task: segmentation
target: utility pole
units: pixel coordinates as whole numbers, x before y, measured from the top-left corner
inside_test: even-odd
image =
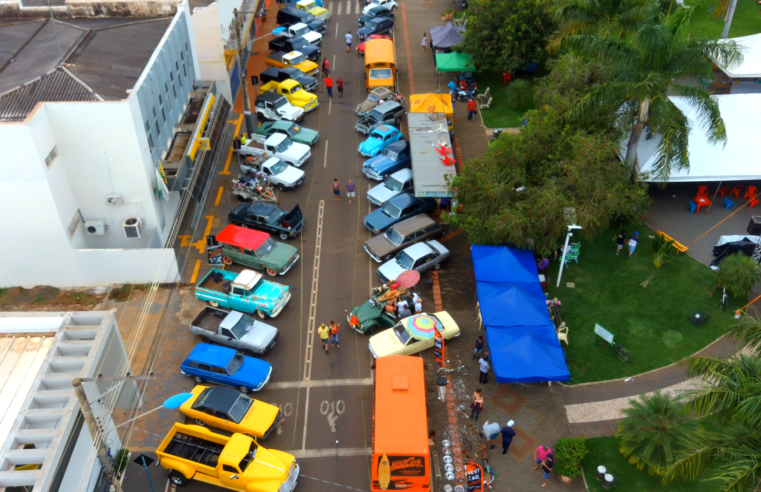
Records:
[[[93,413],[82,384],[83,382],[110,381],[146,380],[151,378],[148,376],[127,376],[116,378],[76,378],[72,380],[72,385],[81,408],[90,433],[97,451],[97,455],[102,467],[106,471],[115,492],[123,492],[121,486],[119,479],[115,472],[113,460],[109,455],[107,447],[102,439],[103,430],[99,426],[94,417]]]
[[[729,32],[733,19],[734,14],[736,8],[737,0],[730,0],[729,3],[725,21],[725,23],[721,37],[721,39],[728,39]]]
[[[247,60],[243,60],[242,56],[244,45],[241,39],[240,32],[242,21],[246,18],[236,9],[232,10],[234,15],[233,32],[237,46],[237,54],[240,73],[239,78],[241,85],[243,98],[244,112],[244,117],[246,125],[246,133],[250,139],[256,127],[253,118],[251,110],[251,105],[248,88],[248,82],[246,74],[246,70]]]

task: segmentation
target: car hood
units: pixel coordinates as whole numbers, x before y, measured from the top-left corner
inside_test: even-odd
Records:
[[[296,142],[292,142],[292,145],[282,154],[288,157],[293,158],[298,161],[302,159],[310,150],[308,146],[304,144]]]
[[[389,328],[371,337],[369,343],[372,348],[372,351],[379,357],[384,356],[397,355],[403,352],[404,348],[395,333],[393,328]]]
[[[361,325],[370,320],[378,317],[382,313],[374,307],[369,300],[361,305],[356,307],[352,310],[350,314],[357,317]]]
[[[401,193],[400,191],[396,191],[392,190],[385,185],[385,182],[374,187],[368,192],[368,196],[372,197],[377,201],[382,204]]]
[[[305,104],[307,104],[313,101],[317,100],[317,96],[304,90],[303,89],[291,95],[290,94],[290,98],[294,100],[301,101]]]
[[[285,481],[294,459],[292,456],[282,452],[276,454],[275,450],[269,450],[259,445],[254,460],[248,466],[243,473],[249,483],[277,483]],[[284,458],[282,455],[290,456],[290,460]]]
[[[383,264],[378,268],[378,272],[384,277],[388,280],[395,280],[401,273],[405,271],[397,262],[395,258]]]
[[[364,101],[360,103],[357,107],[357,111],[364,112],[368,112],[374,108],[377,104],[376,102],[369,99],[365,99]]]
[[[276,245],[263,260],[268,264],[275,266],[285,266],[291,258],[297,253],[297,248],[280,242],[276,242]]]
[[[312,31],[302,35],[306,41],[312,44],[313,44],[320,41],[322,37],[320,34],[313,31]]]
[[[379,258],[382,259],[386,256],[396,251],[399,247],[390,242],[385,236],[384,234],[379,234],[366,241],[365,246]]]
[[[381,151],[381,147],[382,143],[381,141],[374,138],[368,138],[360,144],[360,152],[367,154],[374,155]]]
[[[303,113],[303,109],[292,105],[293,104],[288,104],[278,109],[277,112],[286,119],[293,120],[298,119]]]
[[[276,176],[283,182],[289,184],[294,184],[305,176],[305,172],[299,169],[289,165],[287,169],[281,173]]]
[[[365,222],[375,231],[379,230],[383,231],[395,222],[397,219],[393,218],[388,215],[381,209],[378,209],[365,216]]]
[[[300,142],[307,142],[311,143],[317,139],[319,134],[317,131],[310,129],[306,129],[302,127],[298,134],[296,138],[298,138]]]
[[[375,170],[384,167],[388,164],[390,160],[385,156],[381,154],[373,157],[367,160],[363,163],[363,167],[368,168]]]
[[[256,387],[266,380],[270,373],[271,369],[271,365],[265,361],[251,357],[245,357],[242,365],[232,377],[239,381],[245,382],[251,386]]]
[[[275,421],[279,412],[279,407],[257,400],[253,400],[253,404],[239,425],[255,432],[255,436],[263,436]]]
[[[248,345],[259,348],[266,348],[269,344],[277,335],[278,329],[265,323],[255,321],[254,325],[249,330],[243,338],[242,341]]]
[[[289,289],[289,287],[263,279],[257,286],[253,295],[258,304],[266,308],[274,308],[275,304],[285,295]]]

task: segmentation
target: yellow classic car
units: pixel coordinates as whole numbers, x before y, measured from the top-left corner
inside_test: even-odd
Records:
[[[297,9],[306,11],[312,14],[316,18],[325,21],[329,20],[329,11],[323,7],[319,7],[315,1],[316,0],[299,0],[297,3]]]
[[[231,432],[244,434],[257,438],[266,438],[276,427],[281,417],[278,407],[253,399],[234,389],[225,387],[212,387],[197,385],[192,390],[193,396],[180,407],[180,411],[199,425],[207,425]]]
[[[383,331],[371,337],[369,341],[369,350],[375,358],[394,355],[412,355],[434,346],[433,325],[437,328],[445,340],[451,339],[460,335],[460,328],[451,316],[445,311],[432,314],[422,313],[404,318],[393,327]]]
[[[317,96],[304,90],[302,86],[297,81],[289,79],[279,82],[273,80],[259,87],[261,92],[272,91],[285,97],[293,105],[302,108],[304,112],[308,112],[316,108],[319,104]]]

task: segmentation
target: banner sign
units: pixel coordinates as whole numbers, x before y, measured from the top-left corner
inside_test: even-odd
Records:
[[[441,334],[438,329],[434,328],[434,358],[436,362],[438,362],[441,367],[443,367],[444,351],[444,340]]]
[[[479,491],[483,491],[483,470],[481,466],[475,463],[469,462],[465,463],[465,467],[467,483],[467,490],[470,492]]]
[[[390,472],[391,476],[422,477],[426,474],[424,457],[420,456],[389,456],[389,462]]]

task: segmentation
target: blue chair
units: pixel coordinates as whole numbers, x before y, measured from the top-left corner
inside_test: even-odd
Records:
[[[695,202],[691,200],[689,203],[690,210],[690,214],[694,213],[698,208],[698,206]]]
[[[732,207],[733,207],[735,202],[728,199],[730,198],[726,197],[724,199],[725,209],[728,210]]]

